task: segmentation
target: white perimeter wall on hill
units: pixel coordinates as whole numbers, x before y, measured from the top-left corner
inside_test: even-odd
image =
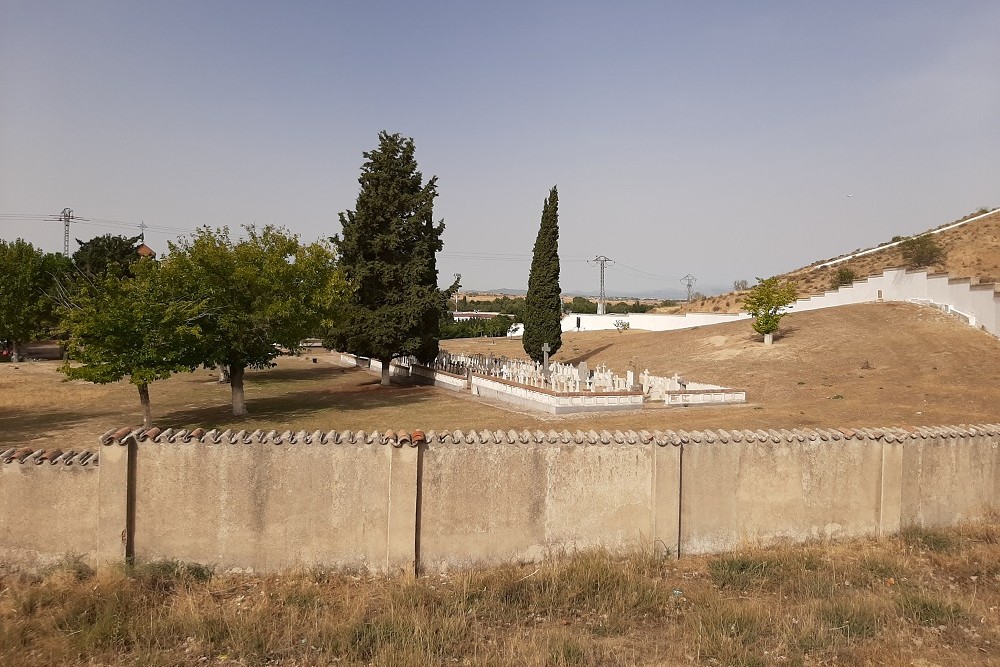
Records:
[[[673,314],[644,313],[599,315],[593,314],[576,314],[572,313],[564,317],[562,323],[562,332],[577,331],[611,330],[616,328],[615,322],[621,320],[628,323],[630,329],[649,331],[663,331],[683,329],[740,320],[750,318],[746,313],[699,313]],[[577,327],[578,317],[580,322],[579,330]]]
[[[871,277],[823,294],[798,300],[788,309],[792,313],[851,304],[883,301],[902,301],[934,305],[958,316],[972,326],[983,329],[1000,337],[1000,299],[996,295],[992,284],[972,285],[970,279],[955,279],[943,274],[930,274],[925,270],[911,271],[903,269],[891,269],[878,276]]]
[[[973,285],[969,279],[955,279],[943,274],[930,274],[925,270],[889,269],[881,275],[871,277],[820,295],[800,299],[789,307],[789,312],[799,312],[846,305],[882,301],[902,301],[934,305],[960,317],[971,325],[1000,337],[1000,299],[995,294],[993,284]],[[563,332],[576,331],[579,319],[579,331],[610,330],[616,328],[615,322],[621,320],[628,323],[630,329],[649,331],[668,331],[749,319],[749,314],[703,313],[689,313],[681,315],[658,314],[654,313],[603,315],[571,313],[562,319]]]

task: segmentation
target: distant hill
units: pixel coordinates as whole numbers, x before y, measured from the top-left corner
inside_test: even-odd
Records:
[[[925,268],[932,272],[947,273],[954,277],[971,278],[974,283],[988,283],[1000,281],[1000,208],[989,211],[981,210],[913,236],[930,233],[936,242],[946,253],[943,262]],[[897,238],[870,249],[860,249],[834,258],[818,260],[809,265],[778,276],[796,283],[801,298],[833,289],[838,270],[848,268],[860,279],[883,273],[886,269],[906,266],[899,245],[902,239]],[[708,297],[672,308],[661,308],[657,312],[736,312],[740,310],[745,292],[730,292],[720,295]]]

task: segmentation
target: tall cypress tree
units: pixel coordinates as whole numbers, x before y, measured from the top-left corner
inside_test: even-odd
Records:
[[[544,203],[540,227],[534,246],[532,262],[524,308],[524,332],[522,342],[525,352],[535,361],[543,361],[542,344],[549,343],[551,355],[561,347],[561,291],[559,283],[560,269],[558,251],[558,192],[554,185]]]
[[[340,214],[341,234],[333,238],[350,292],[343,314],[328,337],[328,345],[358,355],[382,361],[382,385],[389,385],[389,363],[395,356],[412,355],[425,362],[433,359],[438,353],[439,323],[445,304],[437,285],[436,253],[442,249],[443,222],[433,220],[433,203],[437,193],[435,176],[425,184],[415,162],[413,139],[383,131],[379,135],[379,147],[363,154],[365,159],[359,180],[361,186],[355,209]]]

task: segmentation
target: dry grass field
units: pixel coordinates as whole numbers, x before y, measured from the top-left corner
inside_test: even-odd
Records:
[[[0,666],[267,665],[278,667],[333,665],[838,665],[1000,665],[1000,520],[946,532],[911,532],[897,538],[816,544],[674,560],[639,554],[623,557],[600,553],[567,554],[536,565],[519,564],[416,579],[367,577],[344,572],[309,571],[263,576],[217,573],[198,565],[154,562],[95,571],[73,559],[49,571],[29,573],[0,565]],[[666,374],[676,372],[696,380],[747,388],[751,402],[743,407],[649,408],[630,413],[552,417],[515,411],[442,389],[402,383],[383,389],[374,373],[339,367],[327,353],[280,360],[276,368],[247,373],[248,418],[235,420],[229,413],[229,389],[209,370],[183,374],[152,386],[153,409],[159,426],[252,429],[622,429],[770,428],[808,426],[955,424],[1000,421],[1000,341],[929,308],[885,302],[789,315],[773,347],[764,347],[746,321],[676,332],[593,332],[567,335],[556,359]],[[0,365],[0,447],[56,439],[59,447],[96,446],[96,437],[108,428],[141,423],[134,386],[64,382],[54,361]],[[523,357],[519,340],[447,340],[446,349]]]
[[[931,271],[949,273],[952,277],[972,277],[974,282],[985,283],[1000,281],[1000,209],[987,217],[934,235],[934,239],[946,253],[945,261],[927,268]],[[830,289],[838,270],[843,266],[853,270],[859,279],[880,274],[887,269],[906,265],[898,246],[893,246],[830,267],[816,268],[822,261],[782,274],[781,278],[795,282],[802,297],[821,293]],[[739,312],[745,292],[733,292],[702,299],[674,307],[659,308],[656,312],[670,313],[687,312]],[[746,276],[752,286],[754,277]]]
[[[727,555],[676,560],[646,556],[615,557],[602,553],[577,554],[534,565],[511,565],[444,576],[387,579],[316,570],[272,576],[216,574],[206,568],[176,563],[155,563],[96,571],[73,560],[36,576],[0,570],[0,665],[20,666],[276,666],[375,665],[393,667],[436,665],[508,666],[577,665],[711,665],[737,667],[784,665],[874,665],[919,667],[1000,664],[1000,524],[994,522],[943,532],[914,531],[895,538],[763,550],[750,548]]]
[[[248,418],[236,419],[229,412],[229,385],[220,385],[214,372],[202,370],[153,384],[151,393],[155,422],[162,427],[304,430],[521,429],[608,429],[791,428],[805,426],[883,426],[1000,422],[1000,341],[931,309],[885,302],[787,315],[774,345],[765,348],[747,321],[673,332],[588,332],[567,334],[556,360],[606,364],[619,373],[647,368],[656,374],[678,373],[693,380],[748,389],[748,404],[739,406],[668,408],[653,406],[632,413],[588,414],[557,417],[517,411],[437,388],[402,383],[383,389],[374,373],[335,366],[331,355],[280,359],[277,368],[247,373]],[[0,446],[56,437],[72,439],[74,447],[93,444],[109,428],[141,424],[137,393],[130,384],[94,385],[80,381],[64,382],[56,361],[0,365]],[[519,339],[476,339],[447,341],[442,345],[449,350],[524,357]]]

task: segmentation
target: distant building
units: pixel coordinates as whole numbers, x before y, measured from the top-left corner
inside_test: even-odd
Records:
[[[452,311],[453,321],[461,321],[477,319],[493,319],[502,313],[495,312],[464,311]]]
[[[156,259],[156,253],[149,246],[144,243],[140,243],[140,245],[136,248],[136,252],[140,257],[147,258]]]

